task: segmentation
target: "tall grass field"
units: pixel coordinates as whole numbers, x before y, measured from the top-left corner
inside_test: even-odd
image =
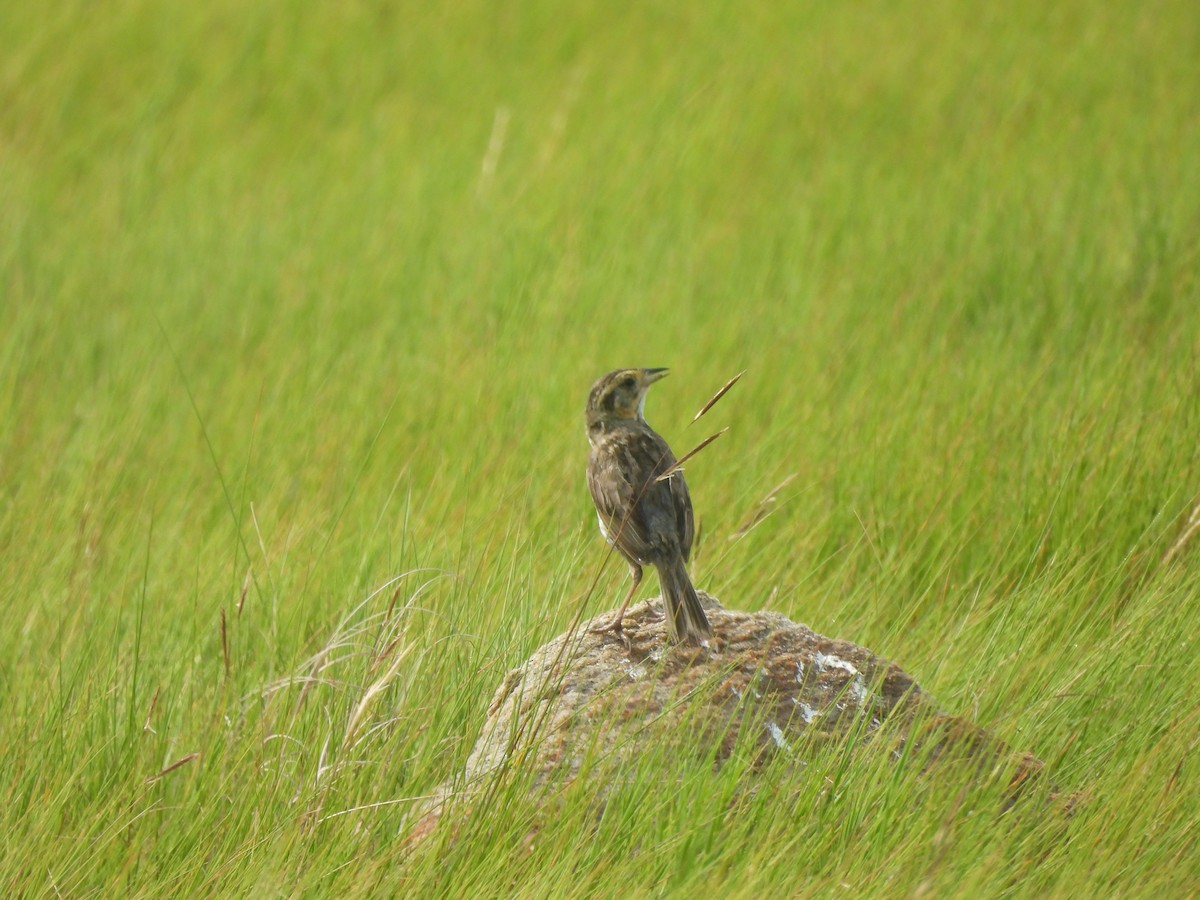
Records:
[[[8,897],[1189,897],[1200,889],[1200,12],[1193,0],[980,4],[952,2],[444,3],[62,2],[0,3],[0,895]],[[629,575],[605,550],[584,481],[583,402],[598,375],[621,366],[670,366],[646,413],[680,455],[720,427],[730,430],[686,465],[701,535],[690,566],[697,585],[736,610],[770,609],[895,660],[949,711],[1044,761],[1058,796],[999,802],[1002,785],[965,766],[925,771],[847,746],[820,748],[802,765],[699,767],[660,753],[629,762],[615,785],[582,777],[546,801],[528,797],[516,772],[471,805],[455,806],[423,842],[409,840],[421,799],[462,770],[497,684],[539,645],[621,600]],[[745,376],[697,425],[690,418],[728,378]]]

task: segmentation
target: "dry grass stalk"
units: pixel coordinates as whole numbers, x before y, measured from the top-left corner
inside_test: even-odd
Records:
[[[248,568],[247,572],[245,576],[241,590],[237,607],[237,617],[240,619],[248,592],[248,588],[251,582],[252,568]]]
[[[157,733],[151,725],[152,718],[158,703],[161,689],[161,687],[157,687],[153,695],[144,721],[143,732]]]
[[[654,480],[658,483],[671,477],[675,471],[680,470],[685,462],[686,462],[723,434],[730,429],[727,427],[707,438],[682,457]]]
[[[741,378],[747,370],[743,370],[736,375],[724,384],[713,396],[699,411],[693,418],[689,424],[693,424],[709,411]]]
[[[361,722],[367,711],[378,695],[387,688],[398,672],[401,664],[413,648],[411,644],[405,644],[395,655],[390,665],[384,674],[367,688],[362,698],[356,706],[347,725],[343,740],[343,746],[348,746],[352,744]],[[400,635],[390,646],[395,646],[404,635]]]
[[[196,752],[192,752],[172,763],[156,774],[146,779],[145,784],[149,785],[154,783],[166,776],[166,775],[199,758],[201,753]]]
[[[799,473],[792,473],[768,492],[754,507],[744,519],[742,523],[729,540],[740,539],[768,516],[770,512],[769,508],[775,501],[779,492],[787,486],[797,477]]]
[[[1183,533],[1175,543],[1164,555],[1161,561],[1161,565],[1165,565],[1182,550],[1200,529],[1200,503],[1196,504],[1190,515]]]
[[[497,170],[500,157],[504,148],[508,128],[511,117],[511,111],[506,107],[501,106],[496,109],[494,116],[492,129],[487,148],[481,163],[480,177],[477,188],[478,193],[482,194],[487,190],[494,178]]]

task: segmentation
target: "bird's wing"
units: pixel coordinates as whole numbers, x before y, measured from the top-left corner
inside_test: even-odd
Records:
[[[680,469],[673,473],[667,480],[680,537],[680,547],[685,562],[689,559],[694,537],[694,520],[692,504],[683,471]]]
[[[674,462],[674,456],[658,434],[648,431],[631,431],[609,445],[604,452],[594,453],[588,469],[589,488],[608,537],[626,556],[640,563],[648,563],[665,555],[679,536],[676,530],[673,478],[661,483],[653,480]],[[668,506],[673,509],[668,519],[664,514]]]
[[[615,457],[608,457],[595,462],[588,468],[588,485],[595,504],[603,533],[625,556],[636,562],[646,562],[651,554],[651,548],[634,504],[636,497],[635,489]]]

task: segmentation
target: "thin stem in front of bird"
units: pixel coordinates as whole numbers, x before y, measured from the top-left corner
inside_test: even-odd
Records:
[[[669,478],[678,470],[682,468],[683,464],[702,450],[716,439],[729,430],[727,426],[704,440],[694,448],[679,459],[665,471],[655,479],[655,482],[660,482]]]

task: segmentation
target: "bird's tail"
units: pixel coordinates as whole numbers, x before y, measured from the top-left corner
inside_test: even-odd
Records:
[[[698,643],[713,636],[713,632],[682,559],[678,558],[657,568],[663,595],[668,630],[672,641]]]

